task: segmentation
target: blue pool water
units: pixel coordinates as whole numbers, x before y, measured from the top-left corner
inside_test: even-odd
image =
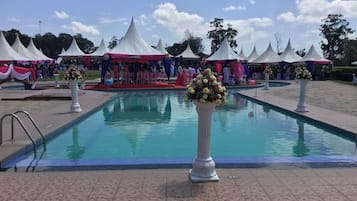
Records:
[[[117,97],[90,116],[54,138],[47,145],[47,151],[41,155],[41,159],[36,159],[36,165],[41,166],[109,165],[134,164],[181,164],[190,163],[196,155],[197,135],[197,114],[193,103],[184,101],[184,91],[131,91],[127,92],[119,92]],[[357,162],[357,151],[355,142],[347,137],[343,137],[338,133],[277,111],[268,106],[255,103],[244,98],[231,90],[229,94],[229,101],[227,105],[217,107],[212,118],[212,155],[218,165],[222,163],[299,162],[324,162],[328,161],[343,162]],[[25,165],[34,161],[31,154],[16,165]]]

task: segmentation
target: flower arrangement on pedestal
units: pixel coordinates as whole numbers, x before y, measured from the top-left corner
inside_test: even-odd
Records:
[[[79,101],[78,98],[78,81],[82,80],[83,78],[80,72],[76,66],[74,65],[70,65],[70,66],[64,75],[64,79],[70,81],[71,87],[71,93],[72,99],[71,112],[81,112],[82,110],[80,107]]]
[[[266,67],[263,72],[264,74],[268,74],[270,77],[273,73],[273,71],[271,67],[270,66],[266,66]]]
[[[212,69],[207,68],[200,74],[187,86],[186,99],[193,101],[196,106],[196,110],[198,114],[198,142],[197,155],[194,161],[193,160],[192,168],[189,173],[191,181],[195,182],[210,181],[219,181],[215,168],[215,163],[210,155],[211,135],[211,120],[212,114],[216,106],[227,102],[227,91],[225,87],[218,81],[216,75],[210,70]]]
[[[312,80],[312,76],[310,72],[309,72],[305,66],[298,66],[297,68],[296,66],[295,73],[295,79],[300,80]]]
[[[186,96],[186,100],[190,100],[193,101],[195,100],[200,102],[201,103],[205,103],[209,102],[214,103],[217,105],[227,103],[227,91],[226,89],[217,78],[215,74],[210,70],[212,69],[207,68],[200,74],[195,78],[192,81],[187,87]]]
[[[297,106],[296,111],[299,112],[306,112],[308,111],[307,107],[305,103],[305,93],[307,81],[312,80],[312,76],[311,74],[305,66],[297,66],[295,70],[295,79],[298,80],[299,80],[300,86],[299,100]]]
[[[83,79],[83,77],[81,73],[78,68],[74,65],[72,63],[72,66],[71,64],[67,70],[64,75],[64,79],[67,80],[71,81],[75,80],[79,81]]]

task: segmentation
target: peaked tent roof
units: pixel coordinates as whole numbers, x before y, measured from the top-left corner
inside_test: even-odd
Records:
[[[48,60],[54,60],[50,58],[43,54],[40,50],[35,47],[37,46],[35,46],[32,38],[30,38],[30,42],[28,46],[27,45],[27,50],[31,52],[35,55],[36,55],[37,60],[43,60],[41,61]]]
[[[130,24],[130,25],[126,33],[122,39],[119,42],[109,53],[113,58],[124,59],[140,59],[153,60],[157,60],[161,59],[165,57],[165,54],[162,53],[152,47],[144,41],[138,32],[135,25],[133,17]]]
[[[243,49],[244,48],[242,48],[239,53],[238,56],[244,60],[247,60],[249,58],[244,54]]]
[[[70,56],[68,57],[73,56],[84,56],[86,55],[79,47],[76,41],[75,37],[74,36],[72,42],[70,46],[62,55],[62,53],[58,56]]]
[[[18,35],[16,35],[15,41],[12,46],[13,49],[19,54],[27,58],[29,58],[29,60],[34,61],[38,60],[37,56],[33,53],[28,50],[22,43],[20,40]]]
[[[272,61],[275,62],[283,62],[290,63],[301,62],[301,57],[294,52],[293,48],[292,50],[290,39],[289,40],[287,46],[281,55],[279,55],[276,61]]]
[[[162,53],[164,54],[168,54],[166,55],[170,54],[166,51],[165,47],[164,49],[161,41],[161,38],[158,42],[157,47],[156,45],[156,50],[157,50]]]
[[[257,58],[252,62],[255,63],[276,63],[277,59],[278,61],[278,56],[276,52],[275,53],[273,49],[272,48],[271,44],[270,42],[266,50]]]
[[[9,44],[5,38],[1,30],[0,32],[0,61],[28,61],[29,59],[24,56],[17,53]]]
[[[222,42],[219,48],[214,54],[207,58],[207,61],[216,61],[233,60],[241,60],[238,55],[234,52],[232,48],[229,46],[227,38],[225,38]]]
[[[188,41],[188,44],[186,48],[183,52],[176,56],[174,57],[181,57],[187,59],[198,59],[201,57],[193,53],[192,49],[191,49]]]
[[[250,54],[247,58],[247,59],[249,63],[254,61],[255,59],[259,57],[259,55],[256,50],[256,46],[255,45],[251,53]]]
[[[98,48],[92,53],[88,55],[93,56],[98,56],[98,57],[102,56],[110,50],[106,47],[104,40],[105,39],[102,39]]]
[[[309,61],[319,62],[324,63],[331,63],[331,61],[327,59],[326,59],[319,55],[314,47],[314,45],[311,45],[310,49],[308,51],[305,55],[300,61],[304,62]]]

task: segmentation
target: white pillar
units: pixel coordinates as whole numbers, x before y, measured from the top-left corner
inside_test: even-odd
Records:
[[[301,79],[299,81],[300,86],[299,99],[296,110],[298,112],[306,112],[308,111],[307,107],[305,103],[305,95],[307,80]]]
[[[190,178],[192,182],[199,182],[218,181],[219,179],[216,172],[215,167],[215,163],[210,155],[211,137],[211,117],[216,105],[213,103],[201,103],[195,100],[194,104],[196,105],[196,110],[198,114],[198,140],[197,155],[192,165],[192,168],[189,173],[190,174]]]
[[[71,87],[72,102],[71,107],[71,112],[80,112],[83,110],[80,107],[78,96],[78,81],[76,80],[72,80],[74,81],[70,81]]]
[[[265,81],[264,90],[268,90],[269,88],[269,74],[267,73],[265,73]]]
[[[55,88],[59,88],[61,86],[58,84],[59,78],[59,74],[54,74],[55,80]]]

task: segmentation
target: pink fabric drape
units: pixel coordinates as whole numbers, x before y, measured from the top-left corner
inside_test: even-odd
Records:
[[[222,72],[222,63],[216,62],[216,72],[219,74],[223,73]]]
[[[238,62],[234,62],[230,65],[232,65],[233,75],[234,73],[234,77],[238,82],[239,78],[239,63]]]
[[[17,79],[22,80],[26,79],[29,75],[31,75],[33,79],[33,81],[36,81],[35,72],[32,68],[27,68],[23,67],[15,66],[10,65],[9,67],[3,66],[0,67],[0,72],[3,76],[2,75],[2,79],[6,79],[4,76],[6,72],[7,76],[10,76],[10,73]],[[11,72],[9,72],[10,70]]]

